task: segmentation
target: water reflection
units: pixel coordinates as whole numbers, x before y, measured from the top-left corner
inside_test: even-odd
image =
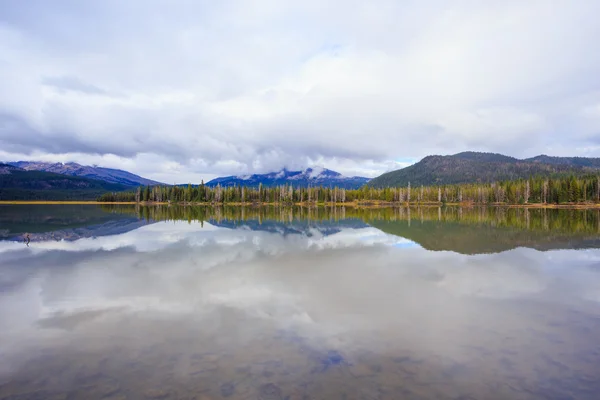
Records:
[[[542,210],[509,210],[403,209],[380,210],[155,208],[119,207],[99,210],[119,221],[137,220],[141,225],[115,234],[82,236],[76,240],[36,240],[27,249],[21,242],[0,241],[0,399],[72,398],[275,399],[430,399],[595,399],[600,388],[600,311],[600,249],[537,251],[536,246],[592,247],[597,220],[550,209],[544,224]],[[484,232],[490,232],[480,242],[484,247],[494,233],[529,232],[528,236],[511,236],[510,251],[492,246],[493,254],[466,255],[463,244]],[[96,231],[108,221],[94,222],[89,231]],[[45,221],[53,211],[36,211]],[[487,253],[471,243],[472,253]],[[13,226],[11,236],[26,231]]]
[[[91,237],[111,235],[122,233],[138,228],[149,222],[135,214],[135,208],[124,207],[118,210],[91,205],[12,205],[0,204],[0,240],[22,241],[28,235],[32,241],[36,242],[52,240],[64,240],[71,241],[86,237]]]
[[[520,247],[534,248],[539,250],[600,248],[600,210],[503,208],[499,207],[432,207],[361,209],[342,207],[327,208],[233,207],[179,207],[161,206],[143,207],[130,205],[22,206],[0,206],[0,239],[22,241],[27,233],[34,242],[59,241],[73,241],[83,238],[109,236],[127,232],[149,224],[164,221],[178,221],[199,222],[202,227],[205,221],[217,227],[238,228],[267,231],[284,235],[293,234],[310,235],[314,229],[325,235],[337,233],[346,228],[374,227],[386,233],[407,239],[429,250],[458,252],[466,254],[474,254],[500,252]]]

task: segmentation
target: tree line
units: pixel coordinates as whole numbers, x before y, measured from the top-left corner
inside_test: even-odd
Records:
[[[105,193],[96,200],[104,202],[153,202],[226,204],[231,203],[274,203],[283,204],[306,203],[334,203],[373,202],[406,203],[463,203],[486,204],[558,204],[581,203],[600,203],[600,176],[589,176],[580,177],[573,176],[552,178],[538,177],[513,181],[411,187],[410,183],[405,187],[376,188],[365,186],[358,189],[349,189],[319,186],[304,188],[289,184],[271,187],[220,186],[212,187],[203,184],[182,186],[154,186],[138,187],[136,191],[114,192]]]

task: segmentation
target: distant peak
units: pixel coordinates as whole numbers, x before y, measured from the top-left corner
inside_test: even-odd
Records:
[[[305,169],[306,172],[317,171],[321,171],[325,170],[325,168],[320,166],[310,166]]]
[[[370,179],[358,176],[347,177],[335,171],[328,169],[323,166],[314,165],[302,169],[294,170],[290,170],[287,166],[277,171],[262,174],[242,175],[216,178],[206,183],[210,186],[218,183],[225,186],[240,185],[277,185],[287,183],[304,186],[309,185],[334,185],[346,188],[358,188]]]
[[[130,172],[118,169],[104,168],[95,164],[92,166],[84,165],[74,162],[69,162],[31,161],[10,162],[10,164],[28,171],[35,170],[56,173],[66,175],[77,176],[90,178],[111,183],[123,184],[128,186],[147,185],[152,185],[159,184],[159,182],[139,176]]]

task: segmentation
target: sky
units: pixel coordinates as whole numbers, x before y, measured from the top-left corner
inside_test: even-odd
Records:
[[[429,154],[453,154],[465,150],[497,152],[521,158],[540,154],[600,157],[600,23],[600,0],[415,1],[381,0],[364,1],[196,0],[114,0],[92,1],[66,0],[0,0],[0,160],[72,161],[124,169],[165,183],[196,182],[222,176],[322,166],[350,175],[372,176],[408,165]]]

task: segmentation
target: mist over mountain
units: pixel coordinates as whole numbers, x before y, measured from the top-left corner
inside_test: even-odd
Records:
[[[285,168],[277,172],[236,176],[231,176],[216,178],[208,182],[207,185],[213,187],[218,185],[225,186],[241,186],[256,187],[260,185],[267,187],[290,184],[296,187],[321,186],[327,186],[354,189],[362,186],[368,182],[369,178],[355,176],[351,177],[347,177],[337,172],[321,167],[312,167],[301,171],[290,171]]]

